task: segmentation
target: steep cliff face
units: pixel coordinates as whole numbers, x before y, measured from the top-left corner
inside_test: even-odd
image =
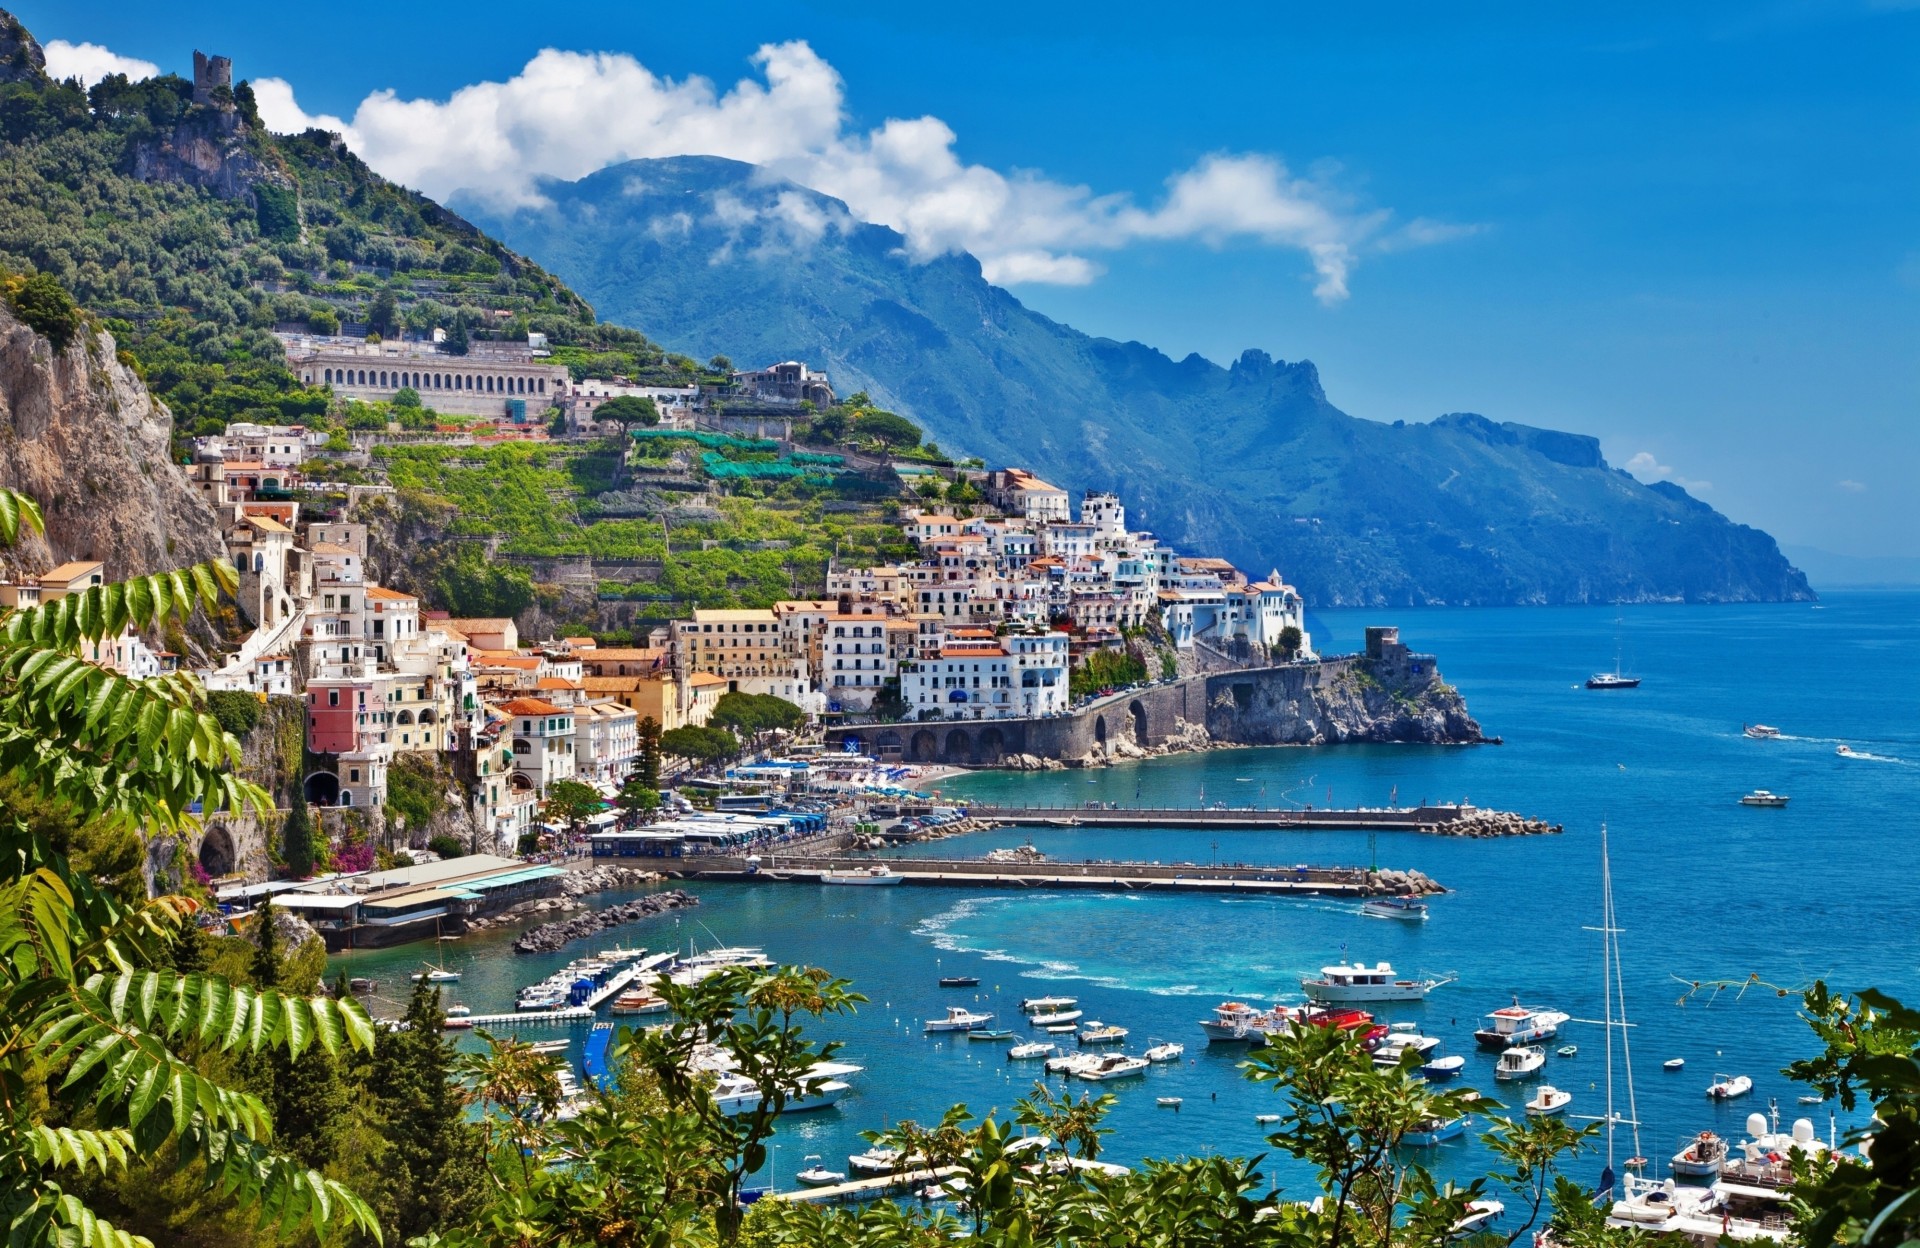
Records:
[[[70,559],[101,559],[109,579],[170,570],[221,556],[217,517],[170,458],[171,415],[118,357],[114,338],[105,332],[82,334],[62,352],[0,307],[0,485],[31,495],[42,507],[47,533],[0,552],[0,572],[33,575]]]
[[[1433,744],[1479,743],[1483,738],[1480,726],[1470,715],[1459,691],[1444,682],[1430,663],[1414,669],[1355,658],[1310,667],[1269,670],[1256,680],[1221,675],[1208,680],[1207,733],[1214,742],[1255,745],[1387,742]]]

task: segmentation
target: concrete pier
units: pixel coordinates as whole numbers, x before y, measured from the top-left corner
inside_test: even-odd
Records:
[[[965,806],[970,817],[1009,825],[1102,828],[1203,828],[1301,830],[1384,830],[1418,832],[1444,831],[1448,825],[1472,823],[1486,812],[1467,805],[1435,804],[1412,807],[1369,807],[1321,809],[1233,807],[1157,808],[999,806],[969,802]]]
[[[1071,888],[1110,891],[1173,891],[1214,893],[1261,893],[1362,898],[1406,892],[1403,875],[1391,884],[1379,874],[1358,867],[1203,865],[1196,864],[1090,860],[1078,862],[995,862],[982,859],[876,858],[863,856],[777,857],[757,862],[734,858],[680,859],[665,869],[677,878],[755,883],[819,885],[823,873],[855,871],[882,864],[902,878],[902,886],[934,886],[975,888]]]

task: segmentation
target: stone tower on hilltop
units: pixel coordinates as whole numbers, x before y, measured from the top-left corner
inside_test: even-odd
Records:
[[[199,105],[212,105],[216,103],[213,93],[216,88],[224,88],[220,102],[226,107],[231,107],[232,63],[230,58],[223,56],[209,56],[196,49],[193,55],[194,69],[192,102]]]

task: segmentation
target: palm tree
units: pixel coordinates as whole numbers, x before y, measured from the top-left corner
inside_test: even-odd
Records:
[[[192,1056],[372,1047],[372,1025],[357,1003],[240,987],[217,977],[167,969],[168,945],[199,904],[179,895],[125,905],[74,869],[17,809],[0,808],[0,1217],[13,1244],[147,1245],[98,1217],[68,1179],[117,1175],[136,1165],[204,1165],[209,1181],[287,1235],[301,1228],[354,1227],[378,1239],[379,1224],[368,1207],[344,1187],[272,1150],[269,1111],[257,1096],[229,1089],[203,1072]],[[240,746],[206,710],[204,689],[187,673],[134,680],[80,658],[82,644],[186,618],[238,584],[232,568],[218,562],[93,588],[39,606],[0,614],[0,774],[28,795],[110,828],[144,835],[188,833],[203,810],[272,811],[269,795],[239,776]],[[37,504],[19,493],[0,489],[0,547],[44,528]]]

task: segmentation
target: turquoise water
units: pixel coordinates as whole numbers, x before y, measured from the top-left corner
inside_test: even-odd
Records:
[[[775,1176],[784,1185],[809,1153],[838,1166],[864,1131],[908,1116],[928,1121],[953,1101],[1006,1110],[1040,1071],[1007,1064],[1002,1047],[924,1037],[920,1021],[976,998],[1009,1020],[1019,997],[1056,991],[1078,996],[1090,1016],[1131,1028],[1133,1050],[1163,1038],[1188,1044],[1187,1062],[1115,1086],[1113,1159],[1210,1151],[1268,1152],[1254,1118],[1277,1099],[1239,1078],[1243,1050],[1206,1048],[1193,1023],[1224,998],[1298,1000],[1297,977],[1341,958],[1388,959],[1400,970],[1458,975],[1422,1005],[1382,1008],[1382,1017],[1414,1019],[1469,1058],[1468,1083],[1492,1091],[1492,1060],[1471,1048],[1478,1017],[1512,998],[1599,1018],[1599,827],[1609,823],[1643,1151],[1659,1160],[1704,1127],[1738,1135],[1747,1115],[1778,1098],[1783,1121],[1809,1115],[1826,1135],[1828,1106],[1804,1107],[1778,1069],[1811,1047],[1794,999],[1760,986],[1739,999],[1681,982],[1749,979],[1796,989],[1818,976],[1843,989],[1875,984],[1920,999],[1920,959],[1907,916],[1920,901],[1911,819],[1920,789],[1920,687],[1911,665],[1920,637],[1920,595],[1842,595],[1817,607],[1638,608],[1576,609],[1339,612],[1314,621],[1325,649],[1354,649],[1365,623],[1396,622],[1411,645],[1434,653],[1500,748],[1346,747],[1221,751],[1084,773],[984,774],[947,782],[947,793],[1038,801],[1195,802],[1353,804],[1460,798],[1565,824],[1564,836],[1463,842],[1396,834],[1284,833],[1048,829],[1031,837],[1049,856],[1366,864],[1421,868],[1452,889],[1422,926],[1363,919],[1352,906],[1316,900],[706,885],[699,909],[607,934],[631,944],[756,943],[783,960],[820,964],[854,979],[873,1004],[827,1029],[866,1070],[842,1106],[783,1126]],[[513,989],[594,945],[546,958],[515,957],[500,932],[449,946],[448,959],[468,972],[456,995],[479,1011],[510,1008]],[[1547,1080],[1574,1092],[1573,1114],[1602,1112],[1603,1031],[1574,1025],[1575,1059],[1549,1058]],[[1642,689],[1601,694],[1574,687],[1591,671],[1611,666],[1617,636]],[[420,948],[356,955],[356,971],[396,980],[423,956]],[[1755,1095],[1718,1107],[1702,1095],[1715,1072],[1753,1076]],[[1478,1173],[1479,1145],[1460,1140],[1431,1151],[1442,1174]],[[1011,831],[907,851],[976,853],[1027,838]],[[1741,808],[1736,797],[1759,786],[1793,797],[1785,811]],[[981,975],[978,993],[938,990],[940,973]],[[1753,720],[1780,726],[1784,740],[1751,742],[1739,730]],[[1155,1107],[1161,1094],[1186,1098],[1179,1112]],[[1841,740],[1874,759],[1838,759]],[[1659,1068],[1675,1055],[1688,1061],[1678,1075]],[[1304,1178],[1269,1160],[1283,1181]]]

